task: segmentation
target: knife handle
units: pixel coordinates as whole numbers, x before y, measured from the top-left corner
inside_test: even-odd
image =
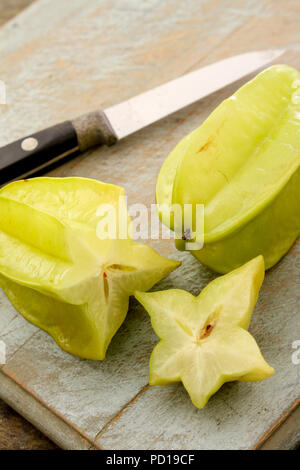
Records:
[[[97,145],[111,145],[115,143],[117,139],[112,127],[103,111],[97,111],[81,116],[72,121],[66,121],[18,140],[0,148],[0,186],[12,180],[35,175],[55,166],[60,162],[71,158],[88,149]]]

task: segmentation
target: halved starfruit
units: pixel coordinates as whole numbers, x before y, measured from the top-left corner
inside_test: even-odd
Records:
[[[270,377],[274,371],[264,359],[255,340],[247,330],[249,326],[252,314],[264,276],[264,261],[261,255],[241,267],[213,281],[196,297],[183,290],[169,290],[151,293],[136,292],[135,296],[149,313],[153,328],[161,340],[153,350],[150,361],[150,371],[149,384],[154,385],[165,385],[175,382],[182,382],[196,407],[203,408],[209,399],[226,381],[259,381]]]
[[[193,226],[180,232],[176,243],[177,249],[186,249],[186,238],[197,239],[197,230],[204,231],[204,248],[191,251],[202,263],[221,273],[226,273],[260,254],[264,256],[266,269],[270,268],[288,251],[300,232],[300,74],[290,66],[277,65],[265,70],[238,90],[234,95],[222,102],[202,125],[184,138],[171,153],[163,165],[157,181],[156,196],[161,220],[167,225],[174,228],[169,219],[169,207],[177,203],[181,208],[190,203],[193,211],[191,224],[195,224],[195,212],[197,204],[204,205],[204,228]]]
[[[126,317],[129,297],[136,290],[148,290],[164,276],[176,268],[179,263],[162,257],[146,245],[133,242],[129,237],[117,238],[100,236],[96,229],[104,216],[121,220],[119,211],[125,211],[125,222],[128,216],[126,208],[120,203],[125,191],[119,187],[83,178],[37,178],[30,180],[11,183],[0,190],[0,284],[14,306],[25,318],[49,333],[61,348],[75,355],[91,359],[104,359],[110,341]],[[113,211],[100,211],[109,206]]]

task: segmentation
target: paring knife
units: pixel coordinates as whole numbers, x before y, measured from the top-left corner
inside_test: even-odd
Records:
[[[0,148],[0,185],[12,180],[30,176],[45,169],[57,162],[75,155],[97,145],[113,145],[119,140],[155,122],[244,77],[278,58],[284,52],[280,50],[267,50],[265,51],[251,52],[234,56],[199,69],[102,111],[98,110],[81,116],[71,121],[66,121],[26,137]]]

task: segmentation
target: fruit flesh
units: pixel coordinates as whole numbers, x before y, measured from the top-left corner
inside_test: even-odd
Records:
[[[196,297],[183,290],[172,290],[150,293],[135,292],[135,296],[149,313],[154,330],[161,340],[151,354],[149,384],[154,385],[166,385],[170,383],[182,381],[196,407],[203,408],[211,396],[226,382],[235,380],[246,381],[264,380],[272,375],[274,371],[265,361],[254,339],[247,330],[250,323],[252,314],[264,276],[264,262],[261,255],[232,272],[213,281]]]
[[[180,143],[170,155],[162,168],[156,190],[156,196],[159,206],[164,202],[171,204],[205,204],[204,250],[193,253],[203,262],[219,272],[226,272],[260,253],[264,255],[267,268],[271,267],[287,250],[297,237],[300,231],[300,213],[297,201],[300,195],[300,188],[290,184],[292,178],[298,178],[300,161],[300,74],[295,70],[287,66],[273,66],[263,72],[236,92],[233,96],[222,103],[201,126],[184,139],[185,144]],[[271,213],[262,221],[267,237],[248,240],[242,238],[238,232],[268,210],[277,198],[281,198],[281,194],[288,185],[290,202],[288,212],[267,225]],[[241,258],[234,263],[222,259],[223,255],[218,249],[221,243],[225,240],[222,252],[228,251],[229,239],[236,236],[233,243],[241,253]],[[277,255],[274,255],[274,244],[270,254],[264,246],[269,244],[272,231],[278,240]],[[288,230],[284,233],[280,233],[280,225],[288,225]],[[171,182],[165,172],[174,175]],[[162,222],[167,222],[166,217],[161,213]],[[250,249],[249,257],[245,252],[245,247]],[[179,240],[177,244],[179,250],[183,244]],[[278,206],[284,205],[279,201]]]
[[[129,297],[136,289],[147,290],[168,273],[177,267],[179,263],[162,257],[149,247],[136,243],[129,239],[110,239],[102,240],[97,237],[96,230],[98,221],[97,210],[100,205],[109,203],[119,211],[119,197],[124,195],[124,190],[118,187],[82,178],[38,178],[31,180],[12,183],[0,190],[0,285],[18,311],[27,319],[49,333],[62,348],[71,353],[88,359],[104,359],[110,341],[126,317]]]

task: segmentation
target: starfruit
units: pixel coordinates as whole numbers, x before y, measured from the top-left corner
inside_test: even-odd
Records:
[[[201,126],[185,137],[175,148],[163,164],[157,181],[156,195],[161,221],[175,229],[169,219],[169,209],[174,203],[183,208],[187,203],[193,206],[193,216],[191,224],[195,222],[195,208],[197,204],[204,204],[204,227],[191,227],[192,239],[197,239],[197,230],[203,231],[204,248],[191,251],[202,263],[221,273],[228,272],[260,254],[264,256],[266,269],[270,268],[288,251],[300,232],[300,73],[287,65],[276,65],[267,69],[243,86],[232,96],[221,103]],[[186,249],[186,232],[180,229],[176,243],[177,249]]]
[[[98,210],[103,204],[115,207],[118,221],[120,211],[128,211],[119,202],[125,191],[116,186],[82,178],[37,178],[32,180],[13,182],[0,190],[0,285],[16,309],[28,320],[49,333],[61,348],[75,355],[90,359],[104,359],[110,341],[126,317],[129,297],[136,290],[148,290],[164,276],[176,268],[179,263],[162,257],[147,245],[135,243],[127,236],[122,239],[97,236],[97,227],[100,220]]]
[[[261,255],[241,267],[213,281],[196,297],[185,291],[177,289],[148,293],[136,292],[135,296],[149,313],[153,327],[160,340],[151,354],[149,384],[154,385],[165,385],[181,381],[189,394],[194,405],[199,408],[203,408],[209,399],[227,381],[257,381],[266,379],[275,372],[265,361],[253,336],[247,331],[251,320],[252,312],[258,297],[258,293],[264,278],[264,261]]]

